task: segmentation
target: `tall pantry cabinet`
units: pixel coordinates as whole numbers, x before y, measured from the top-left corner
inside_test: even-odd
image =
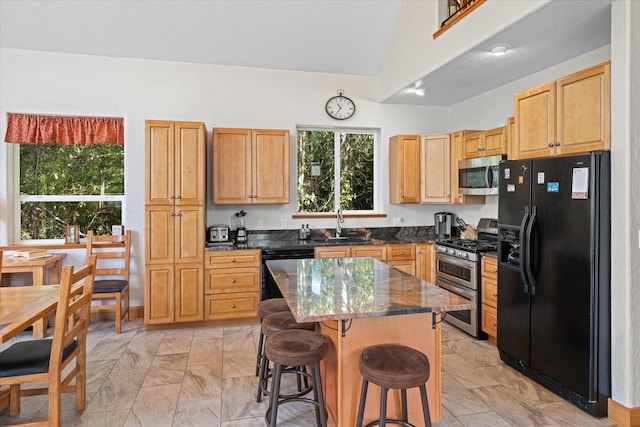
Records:
[[[145,325],[204,320],[204,245],[206,186],[206,136],[204,123],[195,122],[146,121],[145,204]]]

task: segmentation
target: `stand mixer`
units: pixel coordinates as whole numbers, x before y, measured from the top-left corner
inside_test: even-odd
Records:
[[[245,243],[247,240],[247,231],[245,225],[244,219],[247,213],[243,210],[235,213],[236,237],[236,243]]]

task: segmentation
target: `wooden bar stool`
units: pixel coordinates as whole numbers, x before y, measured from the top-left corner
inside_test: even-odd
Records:
[[[284,298],[274,298],[261,301],[258,305],[257,314],[261,322],[267,316],[279,312],[290,311],[289,307]],[[265,337],[261,329],[258,346],[256,362],[256,371],[255,375],[258,376],[262,360],[264,356],[264,345]]]
[[[265,343],[269,342],[269,337],[279,332],[290,330],[302,330],[315,331],[317,324],[314,322],[308,322],[298,323],[295,319],[290,311],[284,311],[271,314],[265,317],[262,322],[261,329],[265,339]],[[267,384],[272,375],[270,367],[270,360],[265,352],[262,357],[257,388],[256,401],[260,402],[263,395],[268,396],[270,393]],[[298,369],[298,365],[294,365],[284,371],[296,373],[298,385],[298,393],[295,395],[303,395],[309,392],[310,388],[306,384],[306,374],[302,369]],[[305,378],[305,390],[302,389],[301,378]]]
[[[408,421],[406,389],[420,387],[425,426],[431,427],[431,423],[425,385],[430,375],[430,364],[427,356],[421,352],[407,346],[392,344],[383,344],[368,347],[362,352],[359,362],[359,368],[363,378],[361,395],[356,426],[362,427],[368,383],[371,382],[381,387],[380,414],[380,419],[369,423],[366,427],[377,425],[384,427],[386,423],[390,423],[413,427]],[[401,389],[402,420],[386,419],[387,389]]]
[[[269,405],[265,415],[265,422],[272,427],[277,425],[278,406],[290,402],[305,402],[315,405],[316,419],[319,426],[327,427],[327,414],[324,402],[319,363],[327,355],[329,347],[329,340],[324,335],[304,329],[294,329],[278,332],[272,335],[266,340],[265,351],[266,357],[274,363],[273,379]],[[286,366],[310,366],[313,395],[313,399],[305,398],[301,396],[281,397],[280,392],[281,374]]]

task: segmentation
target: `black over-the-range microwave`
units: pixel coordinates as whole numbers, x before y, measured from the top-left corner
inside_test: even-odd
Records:
[[[499,171],[499,164],[501,160],[505,160],[506,156],[500,155],[468,159],[459,161],[459,191],[461,194],[474,195],[498,195]]]

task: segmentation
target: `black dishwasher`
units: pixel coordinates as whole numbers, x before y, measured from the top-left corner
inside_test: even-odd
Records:
[[[293,259],[305,259],[314,258],[314,248],[300,248],[294,249],[281,248],[277,249],[262,249],[262,281],[261,298],[262,300],[283,297],[270,273],[266,267],[265,262],[270,260]]]

